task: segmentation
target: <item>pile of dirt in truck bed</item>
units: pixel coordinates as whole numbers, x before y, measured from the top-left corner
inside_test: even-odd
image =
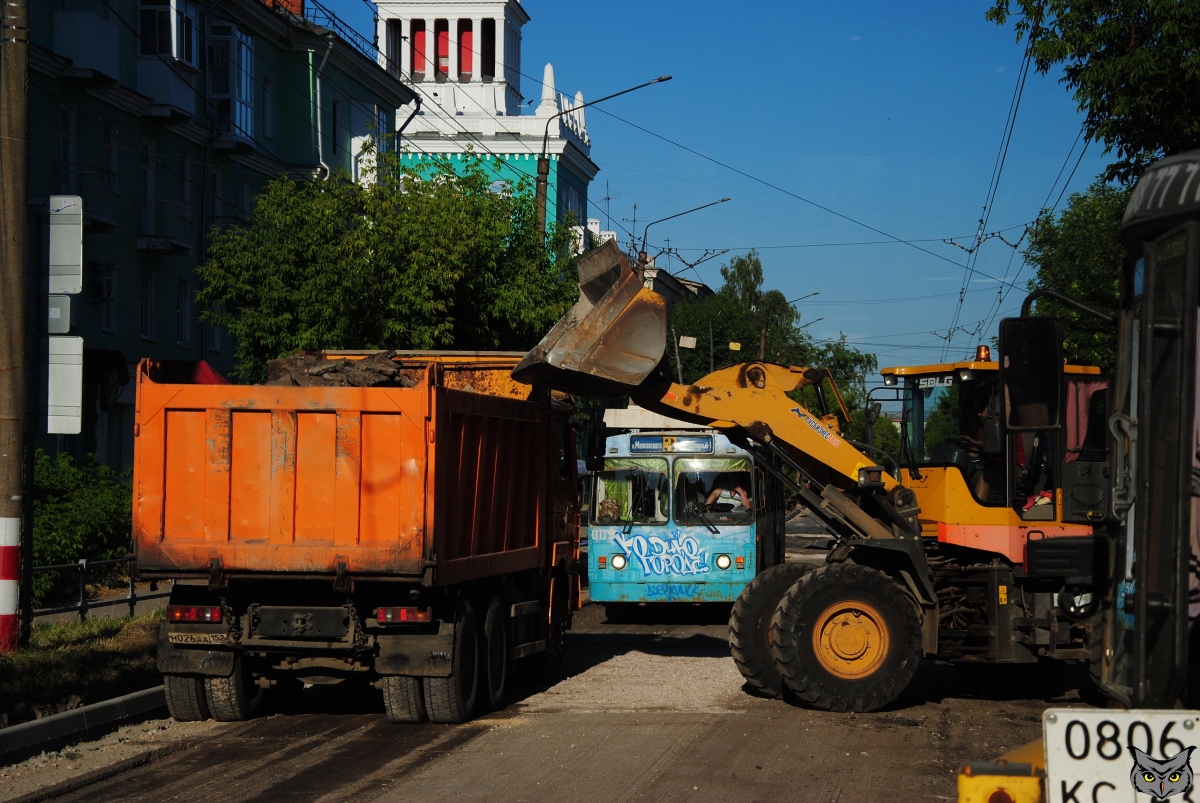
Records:
[[[268,385],[280,386],[321,387],[414,387],[418,381],[388,357],[386,352],[371,355],[361,359],[325,359],[316,354],[301,352],[291,356],[268,361]]]

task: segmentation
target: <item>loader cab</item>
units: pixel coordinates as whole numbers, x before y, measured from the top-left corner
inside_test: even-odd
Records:
[[[1004,418],[1004,394],[999,369],[987,346],[981,346],[972,360],[944,364],[883,369],[885,383],[897,387],[902,405],[900,468],[915,485],[939,484],[944,512],[925,511],[948,521],[963,521],[962,507],[1010,508],[1021,521],[1091,523],[1104,517],[1108,469],[1105,432],[1106,379],[1092,366],[1065,366],[1058,402],[1065,426],[1057,430],[1051,428],[1016,431]]]

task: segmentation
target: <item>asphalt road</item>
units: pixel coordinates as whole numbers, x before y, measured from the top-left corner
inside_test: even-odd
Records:
[[[991,757],[1039,736],[1040,711],[1048,704],[1079,704],[1078,675],[1068,670],[1007,671],[968,676],[945,664],[925,663],[909,690],[886,711],[855,715],[810,711],[781,701],[757,699],[743,692],[725,641],[728,606],[672,608],[620,624],[608,621],[603,606],[591,605],[579,612],[568,645],[567,678],[551,687],[519,685],[508,708],[462,726],[388,724],[377,691],[346,686],[307,689],[295,704],[246,723],[215,727],[192,739],[185,749],[57,799],[97,801],[406,801],[545,800],[774,800],[807,801],[954,800],[956,768],[968,760]]]

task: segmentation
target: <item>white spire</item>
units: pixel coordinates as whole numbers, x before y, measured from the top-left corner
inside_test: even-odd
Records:
[[[551,63],[547,63],[544,68],[543,83],[541,94],[541,98],[538,109],[538,115],[558,113],[556,98],[556,91],[554,73],[553,67]]]
[[[584,97],[582,91],[580,90],[575,93],[574,103],[575,115],[578,127],[580,131],[586,131],[585,114],[583,107],[584,103]]]

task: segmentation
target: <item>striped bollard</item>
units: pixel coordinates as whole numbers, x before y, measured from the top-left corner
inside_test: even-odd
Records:
[[[19,631],[18,602],[19,571],[20,559],[20,518],[0,518],[0,652],[11,652],[17,648]]]

